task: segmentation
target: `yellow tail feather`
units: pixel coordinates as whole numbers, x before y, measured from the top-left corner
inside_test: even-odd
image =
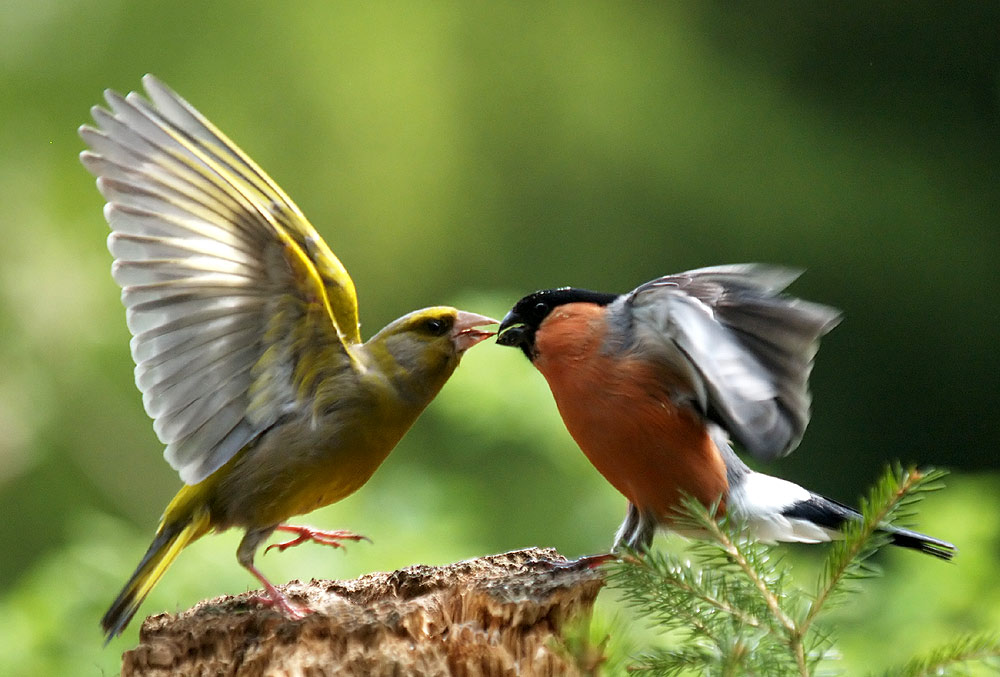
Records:
[[[101,624],[106,634],[106,642],[121,633],[130,621],[143,601],[181,551],[188,545],[210,530],[209,513],[203,509],[193,514],[186,511],[174,511],[170,509],[179,501],[175,499],[167,511],[154,539],[137,568],[101,620]]]

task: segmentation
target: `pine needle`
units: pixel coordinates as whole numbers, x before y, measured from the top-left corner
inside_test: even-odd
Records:
[[[654,626],[680,640],[677,645],[643,654],[628,672],[668,677],[690,674],[735,675],[813,675],[834,665],[839,655],[832,630],[816,624],[823,611],[880,573],[870,558],[892,538],[885,530],[912,518],[915,505],[929,491],[938,490],[943,471],[903,469],[899,465],[888,468],[860,505],[863,519],[845,524],[843,540],[833,543],[811,597],[792,581],[790,566],[777,554],[782,551],[748,540],[744,525],[717,516],[717,504],[707,509],[695,500],[686,500],[673,526],[680,532],[701,534],[705,539],[692,542],[684,558],[663,552],[627,553],[620,561],[609,566],[609,585],[620,590],[626,604]],[[1000,639],[992,635],[973,635],[959,639],[888,674],[897,677],[945,674],[949,667],[970,661],[1000,662]]]
[[[933,675],[951,674],[950,671],[972,661],[982,662],[1000,671],[1000,636],[993,634],[971,634],[959,638],[930,652],[926,656],[915,658],[902,667],[885,673],[887,677],[923,677]]]
[[[880,549],[890,542],[891,536],[883,528],[901,521],[912,520],[915,504],[923,498],[923,494],[941,488],[939,481],[946,473],[936,470],[919,471],[912,467],[904,471],[898,464],[886,469],[882,476],[861,502],[862,521],[847,522],[842,529],[843,539],[834,542],[826,559],[812,605],[802,623],[803,632],[807,631],[812,623],[826,605],[840,601],[846,594],[856,591],[861,581],[881,575],[881,570],[869,559]]]

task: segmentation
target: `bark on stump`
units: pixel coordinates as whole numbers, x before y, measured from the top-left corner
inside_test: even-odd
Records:
[[[251,600],[252,593],[203,601],[180,615],[160,614],[147,618],[140,629],[140,645],[123,655],[122,676],[211,675],[288,675],[457,676],[580,675],[580,666],[559,647],[562,630],[567,619],[588,615],[602,583],[600,572],[581,564],[571,565],[553,549],[532,548],[435,567],[417,564],[391,573],[372,573],[351,581],[293,581],[280,588],[294,601],[307,605],[315,612],[298,621],[288,621],[278,613]]]

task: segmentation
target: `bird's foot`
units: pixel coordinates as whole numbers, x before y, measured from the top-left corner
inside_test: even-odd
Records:
[[[273,586],[265,586],[266,594],[258,594],[251,597],[250,601],[265,607],[274,608],[284,616],[290,620],[299,620],[313,612],[309,607],[302,605],[295,604]]]
[[[250,601],[255,602],[263,606],[275,608],[283,615],[290,620],[300,620],[313,611],[307,606],[294,604],[265,577],[252,563],[245,565],[249,572],[260,581],[266,594],[256,594],[250,597]]]
[[[618,559],[617,555],[613,553],[605,553],[579,557],[574,563],[581,567],[592,569],[594,569],[608,562]]]
[[[554,563],[554,568],[572,570],[595,569],[608,562],[617,559],[617,556],[613,553],[582,556],[574,560],[563,562]]]
[[[337,548],[343,548],[341,541],[347,540],[354,541],[366,540],[371,541],[368,537],[344,530],[338,530],[328,531],[300,525],[288,525],[282,524],[277,526],[276,530],[298,534],[294,539],[269,545],[265,550],[265,554],[273,548],[277,548],[279,552],[309,541]]]

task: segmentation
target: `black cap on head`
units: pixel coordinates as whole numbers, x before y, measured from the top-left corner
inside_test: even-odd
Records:
[[[535,332],[554,308],[570,303],[590,303],[605,306],[617,299],[618,295],[568,287],[562,288],[537,291],[520,299],[506,315],[500,325],[497,343],[506,346],[519,347],[530,360],[534,359]]]

